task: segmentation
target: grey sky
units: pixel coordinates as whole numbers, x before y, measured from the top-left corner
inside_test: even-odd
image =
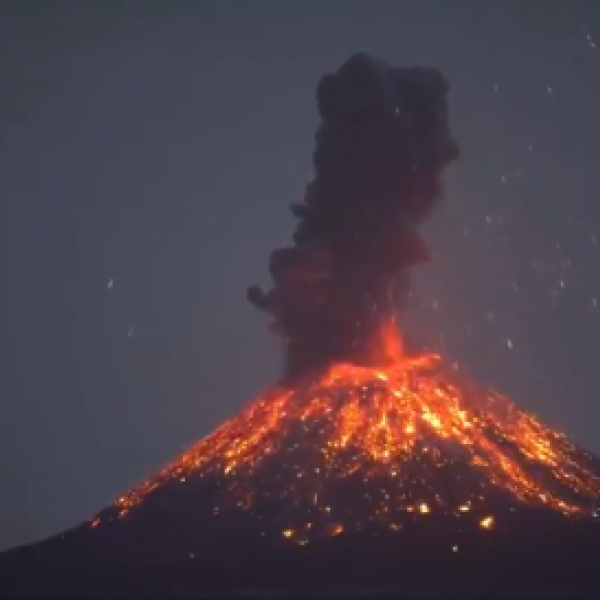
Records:
[[[247,284],[266,282],[268,252],[289,237],[293,224],[286,204],[300,199],[309,176],[316,115],[314,89],[320,75],[361,49],[400,65],[420,64],[440,68],[450,81],[453,132],[463,151],[460,163],[449,170],[446,201],[427,227],[436,262],[418,272],[405,326],[438,347],[476,377],[496,387],[596,452],[600,452],[600,351],[600,210],[598,202],[600,151],[600,48],[600,10],[597,2],[403,1],[217,1],[195,2],[3,2],[0,8],[0,259],[0,549],[49,535],[84,519],[217,425],[277,376],[281,361],[277,340],[265,332],[264,321],[244,300]]]

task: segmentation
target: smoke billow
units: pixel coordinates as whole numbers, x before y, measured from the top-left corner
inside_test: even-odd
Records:
[[[439,71],[425,68],[395,68],[365,54],[351,56],[335,73],[325,74],[319,82],[316,93],[321,122],[316,133],[316,145],[313,158],[315,177],[308,185],[303,202],[291,205],[291,211],[298,221],[293,237],[294,247],[277,249],[271,253],[269,268],[274,286],[266,293],[254,285],[248,289],[248,300],[271,316],[271,327],[286,339],[286,377],[296,377],[339,361],[359,363],[369,360],[369,344],[384,320],[392,316],[405,292],[409,267],[429,259],[426,246],[416,228],[430,213],[441,193],[441,174],[444,167],[458,156],[458,148],[450,133],[447,102],[449,86]]]

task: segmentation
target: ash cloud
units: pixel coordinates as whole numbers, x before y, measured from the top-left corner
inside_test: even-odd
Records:
[[[405,292],[410,268],[429,259],[428,250],[418,231],[419,226],[430,214],[441,194],[441,175],[444,168],[458,157],[458,148],[450,133],[447,98],[450,87],[438,70],[420,67],[406,68],[391,67],[367,54],[358,54],[349,58],[336,72],[325,74],[317,85],[316,95],[321,122],[317,130],[313,157],[314,179],[308,184],[303,202],[291,205],[290,210],[297,220],[292,247],[275,249],[270,256],[269,269],[273,282],[271,289],[265,292],[256,286],[248,288],[248,300],[271,317],[270,328],[283,336],[286,344],[285,378],[295,378],[324,368],[334,362],[366,363],[369,359],[369,342],[380,328],[382,321],[394,314]]]

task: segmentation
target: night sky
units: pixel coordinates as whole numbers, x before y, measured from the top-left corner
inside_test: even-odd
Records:
[[[294,224],[286,204],[301,200],[309,177],[317,116],[314,89],[322,73],[336,69],[349,54],[364,50],[395,64],[439,67],[451,83],[450,107],[453,132],[462,149],[461,160],[448,170],[445,200],[426,228],[435,261],[414,275],[414,292],[404,318],[408,330],[443,353],[462,370],[495,387],[600,454],[600,56],[600,1],[499,1],[216,1],[194,2],[2,2],[0,9],[0,306],[0,548],[39,539],[85,519],[209,431],[277,377],[281,371],[281,346],[266,330],[264,318],[244,300],[248,284],[267,283],[267,257],[272,248],[288,241]]]

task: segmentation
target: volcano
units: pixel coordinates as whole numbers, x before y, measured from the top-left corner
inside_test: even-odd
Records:
[[[440,173],[459,154],[449,130],[446,99],[449,86],[437,70],[395,68],[361,53],[321,79],[316,92],[321,117],[314,156],[315,178],[308,186],[304,202],[290,207],[298,222],[291,247],[273,251],[269,266],[274,285],[266,292],[252,285],[247,299],[270,317],[269,327],[285,340],[285,369],[280,381],[156,475],[133,488],[84,524],[47,541],[10,551],[0,556],[0,582],[10,593],[102,594],[132,596],[253,590],[392,590],[394,594],[456,589],[463,597],[469,590],[577,590],[600,585],[600,461],[505,397],[449,368],[440,355],[409,348],[401,333],[397,309],[407,288],[409,269],[430,257],[416,227],[432,210],[441,191]]]
[[[390,360],[376,369],[339,363],[320,376],[269,390],[159,473],[122,496],[88,522],[51,540],[9,552],[0,561],[4,580],[45,589],[143,590],[283,588],[444,587],[504,589],[582,587],[595,582],[600,564],[600,462],[562,434],[548,428],[499,393],[466,380],[434,354],[406,354],[393,327],[384,332]]]

